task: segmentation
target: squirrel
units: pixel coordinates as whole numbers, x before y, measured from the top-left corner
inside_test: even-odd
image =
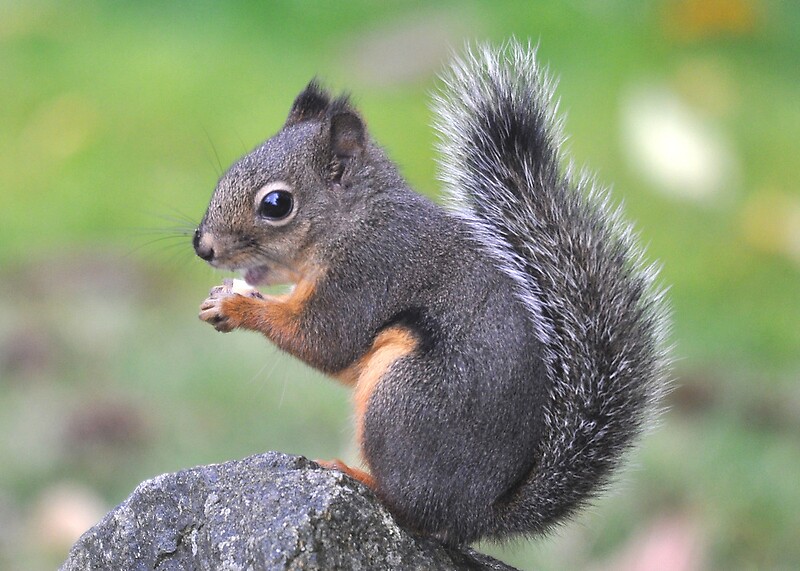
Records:
[[[512,40],[500,47],[473,46],[443,75],[444,91],[435,97],[442,177],[451,205],[444,208],[412,190],[371,134],[347,95],[333,97],[314,79],[296,98],[281,131],[232,165],[219,181],[192,241],[197,255],[215,268],[240,271],[249,286],[289,283],[294,287],[283,296],[232,290],[230,284],[214,288],[200,307],[200,318],[224,333],[238,328],[260,332],[284,351],[353,388],[356,436],[366,471],[336,460],[319,464],[348,474],[371,488],[401,524],[451,545],[547,533],[604,490],[624,454],[649,424],[668,378],[669,355],[664,343],[669,321],[655,267],[645,265],[631,229],[594,181],[565,162],[552,80],[538,65],[534,49]]]

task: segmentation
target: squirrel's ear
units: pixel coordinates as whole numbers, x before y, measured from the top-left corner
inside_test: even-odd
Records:
[[[330,104],[330,96],[320,85],[314,78],[301,93],[296,98],[284,126],[288,126],[305,121],[324,118]]]
[[[343,179],[354,160],[360,156],[365,146],[366,136],[364,123],[357,113],[348,107],[343,105],[344,108],[331,115],[330,129],[331,171],[331,178],[334,183],[341,184]]]
[[[349,111],[338,113],[331,118],[331,149],[333,154],[337,157],[345,159],[351,159],[357,156],[364,147],[365,135],[364,125],[361,119],[355,112]]]

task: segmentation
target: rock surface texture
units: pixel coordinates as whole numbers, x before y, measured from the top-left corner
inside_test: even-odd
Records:
[[[451,550],[432,540],[417,537],[401,528],[367,488],[338,472],[324,470],[306,459],[272,452],[240,460],[189,469],[145,481],[123,502],[77,541],[60,570],[254,570],[315,569],[335,570],[430,569],[471,569],[510,570],[506,565],[469,549]]]

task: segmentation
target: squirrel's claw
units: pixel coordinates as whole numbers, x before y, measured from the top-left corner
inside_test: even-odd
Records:
[[[256,289],[248,286],[239,280],[226,279],[222,285],[211,288],[209,295],[200,306],[199,318],[204,321],[212,325],[217,330],[221,332],[229,332],[239,326],[223,309],[223,302],[232,298],[241,297],[256,299],[264,299],[263,295]]]
[[[236,327],[222,309],[222,302],[227,298],[236,295],[231,290],[231,286],[227,283],[221,286],[217,286],[211,289],[207,298],[201,303],[200,308],[199,318],[204,321],[212,325],[217,331],[224,332],[230,332]]]
[[[199,318],[204,321],[212,325],[217,331],[224,332],[231,332],[235,327],[228,317],[221,310],[221,299],[216,299],[208,298],[201,304],[200,309]]]
[[[360,482],[370,488],[375,490],[375,480],[372,475],[360,469],[349,466],[339,459],[332,460],[317,460],[313,461],[325,469],[338,471],[344,473]]]

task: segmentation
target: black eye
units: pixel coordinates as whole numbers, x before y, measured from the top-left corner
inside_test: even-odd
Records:
[[[258,215],[266,219],[276,221],[287,217],[293,211],[293,198],[290,192],[282,190],[275,190],[264,195],[258,207]]]

